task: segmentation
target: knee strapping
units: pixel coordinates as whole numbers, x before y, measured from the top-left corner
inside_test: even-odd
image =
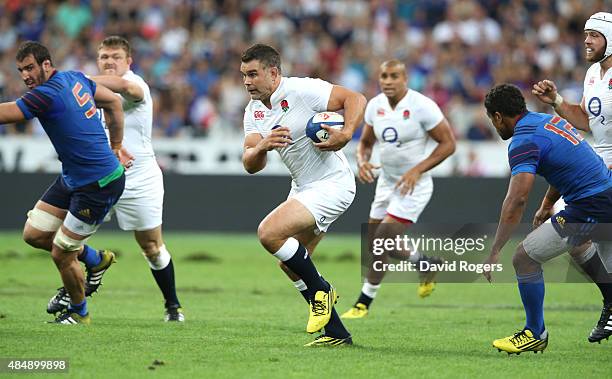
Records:
[[[150,257],[145,253],[143,251],[143,255],[147,261],[151,269],[158,271],[163,269],[168,266],[171,259],[171,256],[164,244],[159,249],[159,253],[154,257]]]
[[[65,251],[72,252],[80,250],[85,244],[88,238],[80,240],[74,239],[68,236],[63,232],[61,228],[59,228],[54,238],[53,243]]]
[[[63,220],[43,210],[35,208],[27,212],[28,217],[27,222],[34,228],[41,231],[46,232],[55,232],[59,229],[62,224]]]

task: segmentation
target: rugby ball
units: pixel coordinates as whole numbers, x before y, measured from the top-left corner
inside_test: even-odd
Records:
[[[327,125],[335,129],[341,129],[344,125],[344,119],[342,115],[335,112],[322,112],[316,114],[308,120],[306,127],[306,134],[314,143],[324,142],[328,140],[329,136],[327,131],[320,126]]]

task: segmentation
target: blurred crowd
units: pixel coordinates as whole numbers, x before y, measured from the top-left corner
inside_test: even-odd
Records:
[[[545,78],[554,79],[567,98],[577,101],[582,97],[582,84],[587,65],[583,57],[583,28],[585,20],[594,12],[611,9],[610,1],[582,0],[299,0],[78,0],[56,1],[30,0],[0,0],[0,101],[12,101],[26,91],[15,68],[15,49],[22,40],[39,40],[50,48],[55,66],[63,70],[79,70],[89,74],[97,73],[95,62],[97,46],[106,35],[120,35],[128,38],[134,49],[133,70],[144,78],[151,87],[155,105],[154,130],[156,135],[197,137],[218,136],[239,138],[242,132],[242,115],[248,98],[239,70],[241,52],[255,42],[269,43],[281,51],[283,75],[318,77],[360,91],[370,98],[378,92],[377,68],[384,59],[398,58],[405,62],[409,72],[409,86],[431,97],[440,105],[454,129],[457,138],[478,141],[495,139],[481,106],[484,94],[494,83],[513,82],[527,92],[535,81]],[[0,134],[41,134],[35,123],[0,126]],[[539,104],[530,102],[530,109],[543,110]]]

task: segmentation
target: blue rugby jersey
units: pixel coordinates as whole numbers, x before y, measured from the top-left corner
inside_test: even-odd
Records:
[[[47,82],[31,90],[15,102],[27,119],[38,118],[54,147],[62,164],[62,174],[66,183],[73,188],[79,187],[99,180],[109,175],[118,169],[119,162],[109,146],[107,137],[100,119],[96,111],[94,96],[96,89],[96,84],[80,72],[70,71],[63,72],[55,71]]]
[[[508,148],[508,157],[513,176],[519,173],[527,173],[538,174],[545,178],[549,184],[556,188],[561,194],[567,203],[594,195],[612,187],[612,174],[603,161],[577,131],[564,119],[560,117],[542,113],[528,112],[517,122],[511,142]]]

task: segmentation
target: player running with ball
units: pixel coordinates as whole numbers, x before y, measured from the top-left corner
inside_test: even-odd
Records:
[[[324,333],[306,346],[335,346],[352,343],[351,335],[345,328],[334,308],[337,297],[335,289],[319,274],[310,257],[330,225],[348,209],[355,196],[355,183],[354,176],[343,153],[339,150],[349,142],[355,129],[362,121],[366,100],[363,95],[319,79],[287,77],[281,75],[280,55],[274,48],[259,43],[246,50],[241,57],[241,71],[245,87],[252,99],[245,109],[244,122],[245,135],[243,161],[246,171],[252,174],[261,171],[266,165],[268,151],[276,150],[292,176],[292,185],[288,198],[263,219],[258,228],[258,236],[263,247],[280,261],[280,266],[309,303],[308,333],[314,333],[324,329]],[[305,135],[306,122],[316,113],[328,110],[334,111],[345,110],[345,124],[342,130],[325,127],[329,134],[328,141],[315,144]]]

